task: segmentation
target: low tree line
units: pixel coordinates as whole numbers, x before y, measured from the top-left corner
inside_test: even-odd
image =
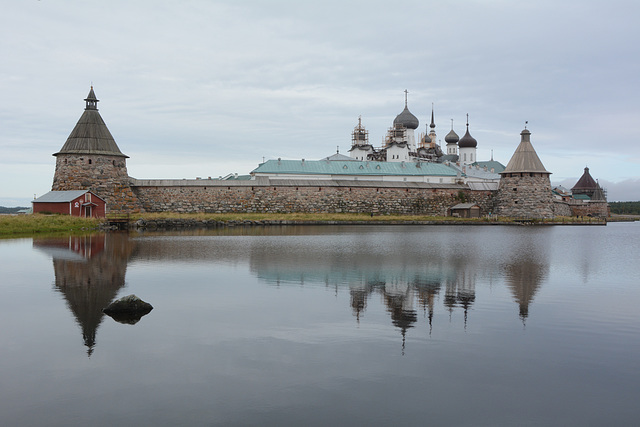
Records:
[[[14,214],[21,210],[28,209],[25,207],[8,207],[0,206],[0,214]]]
[[[635,201],[631,202],[610,202],[609,204],[611,209],[611,213],[614,214],[640,215],[640,201]]]

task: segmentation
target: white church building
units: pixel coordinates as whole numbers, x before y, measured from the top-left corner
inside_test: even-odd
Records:
[[[468,115],[465,135],[460,139],[453,129],[453,120],[450,132],[445,136],[446,152],[438,145],[433,105],[431,113],[431,121],[424,133],[416,136],[416,130],[419,126],[419,119],[408,109],[408,92],[405,90],[405,106],[401,113],[396,116],[386,134],[381,147],[374,147],[369,140],[369,133],[362,123],[361,117],[352,132],[350,156],[345,156],[338,153],[320,160],[269,160],[259,165],[251,174],[253,178],[289,179],[352,180],[375,181],[400,181],[445,184],[464,184],[468,183],[488,189],[496,189],[504,166],[492,159],[486,162],[477,162],[477,140],[470,135]]]

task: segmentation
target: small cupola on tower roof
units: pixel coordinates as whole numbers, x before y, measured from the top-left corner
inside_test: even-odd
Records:
[[[400,124],[407,128],[413,130],[417,129],[419,125],[419,121],[417,117],[412,114],[408,109],[408,92],[409,91],[405,90],[405,107],[403,111],[393,120],[393,125]]]
[[[120,150],[105,123],[98,112],[97,105],[99,101],[96,97],[92,85],[90,91],[85,101],[86,105],[85,110],[61,149],[62,150],[52,155],[57,156],[63,154],[88,154],[117,156],[127,158]]]
[[[84,100],[86,104],[85,110],[97,110],[97,104],[99,101],[96,96],[94,92],[93,86],[92,85],[90,91],[88,95]]]
[[[461,138],[459,140],[457,145],[461,148],[469,147],[467,148],[473,148],[477,147],[477,140],[471,136],[469,132],[469,128],[468,115],[467,116],[466,131],[465,135]]]
[[[519,173],[537,173],[552,174],[545,169],[530,141],[531,132],[526,128],[521,133],[521,141],[505,169],[505,170],[499,174]]]

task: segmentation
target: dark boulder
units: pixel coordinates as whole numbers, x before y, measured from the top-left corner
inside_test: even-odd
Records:
[[[102,311],[120,323],[133,324],[137,323],[141,317],[149,313],[153,309],[152,305],[142,300],[135,295],[132,294],[121,298],[113,302],[106,307]]]

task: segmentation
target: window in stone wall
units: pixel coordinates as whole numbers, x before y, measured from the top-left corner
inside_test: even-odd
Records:
[[[92,164],[92,160],[90,159],[88,159],[88,164]]]

